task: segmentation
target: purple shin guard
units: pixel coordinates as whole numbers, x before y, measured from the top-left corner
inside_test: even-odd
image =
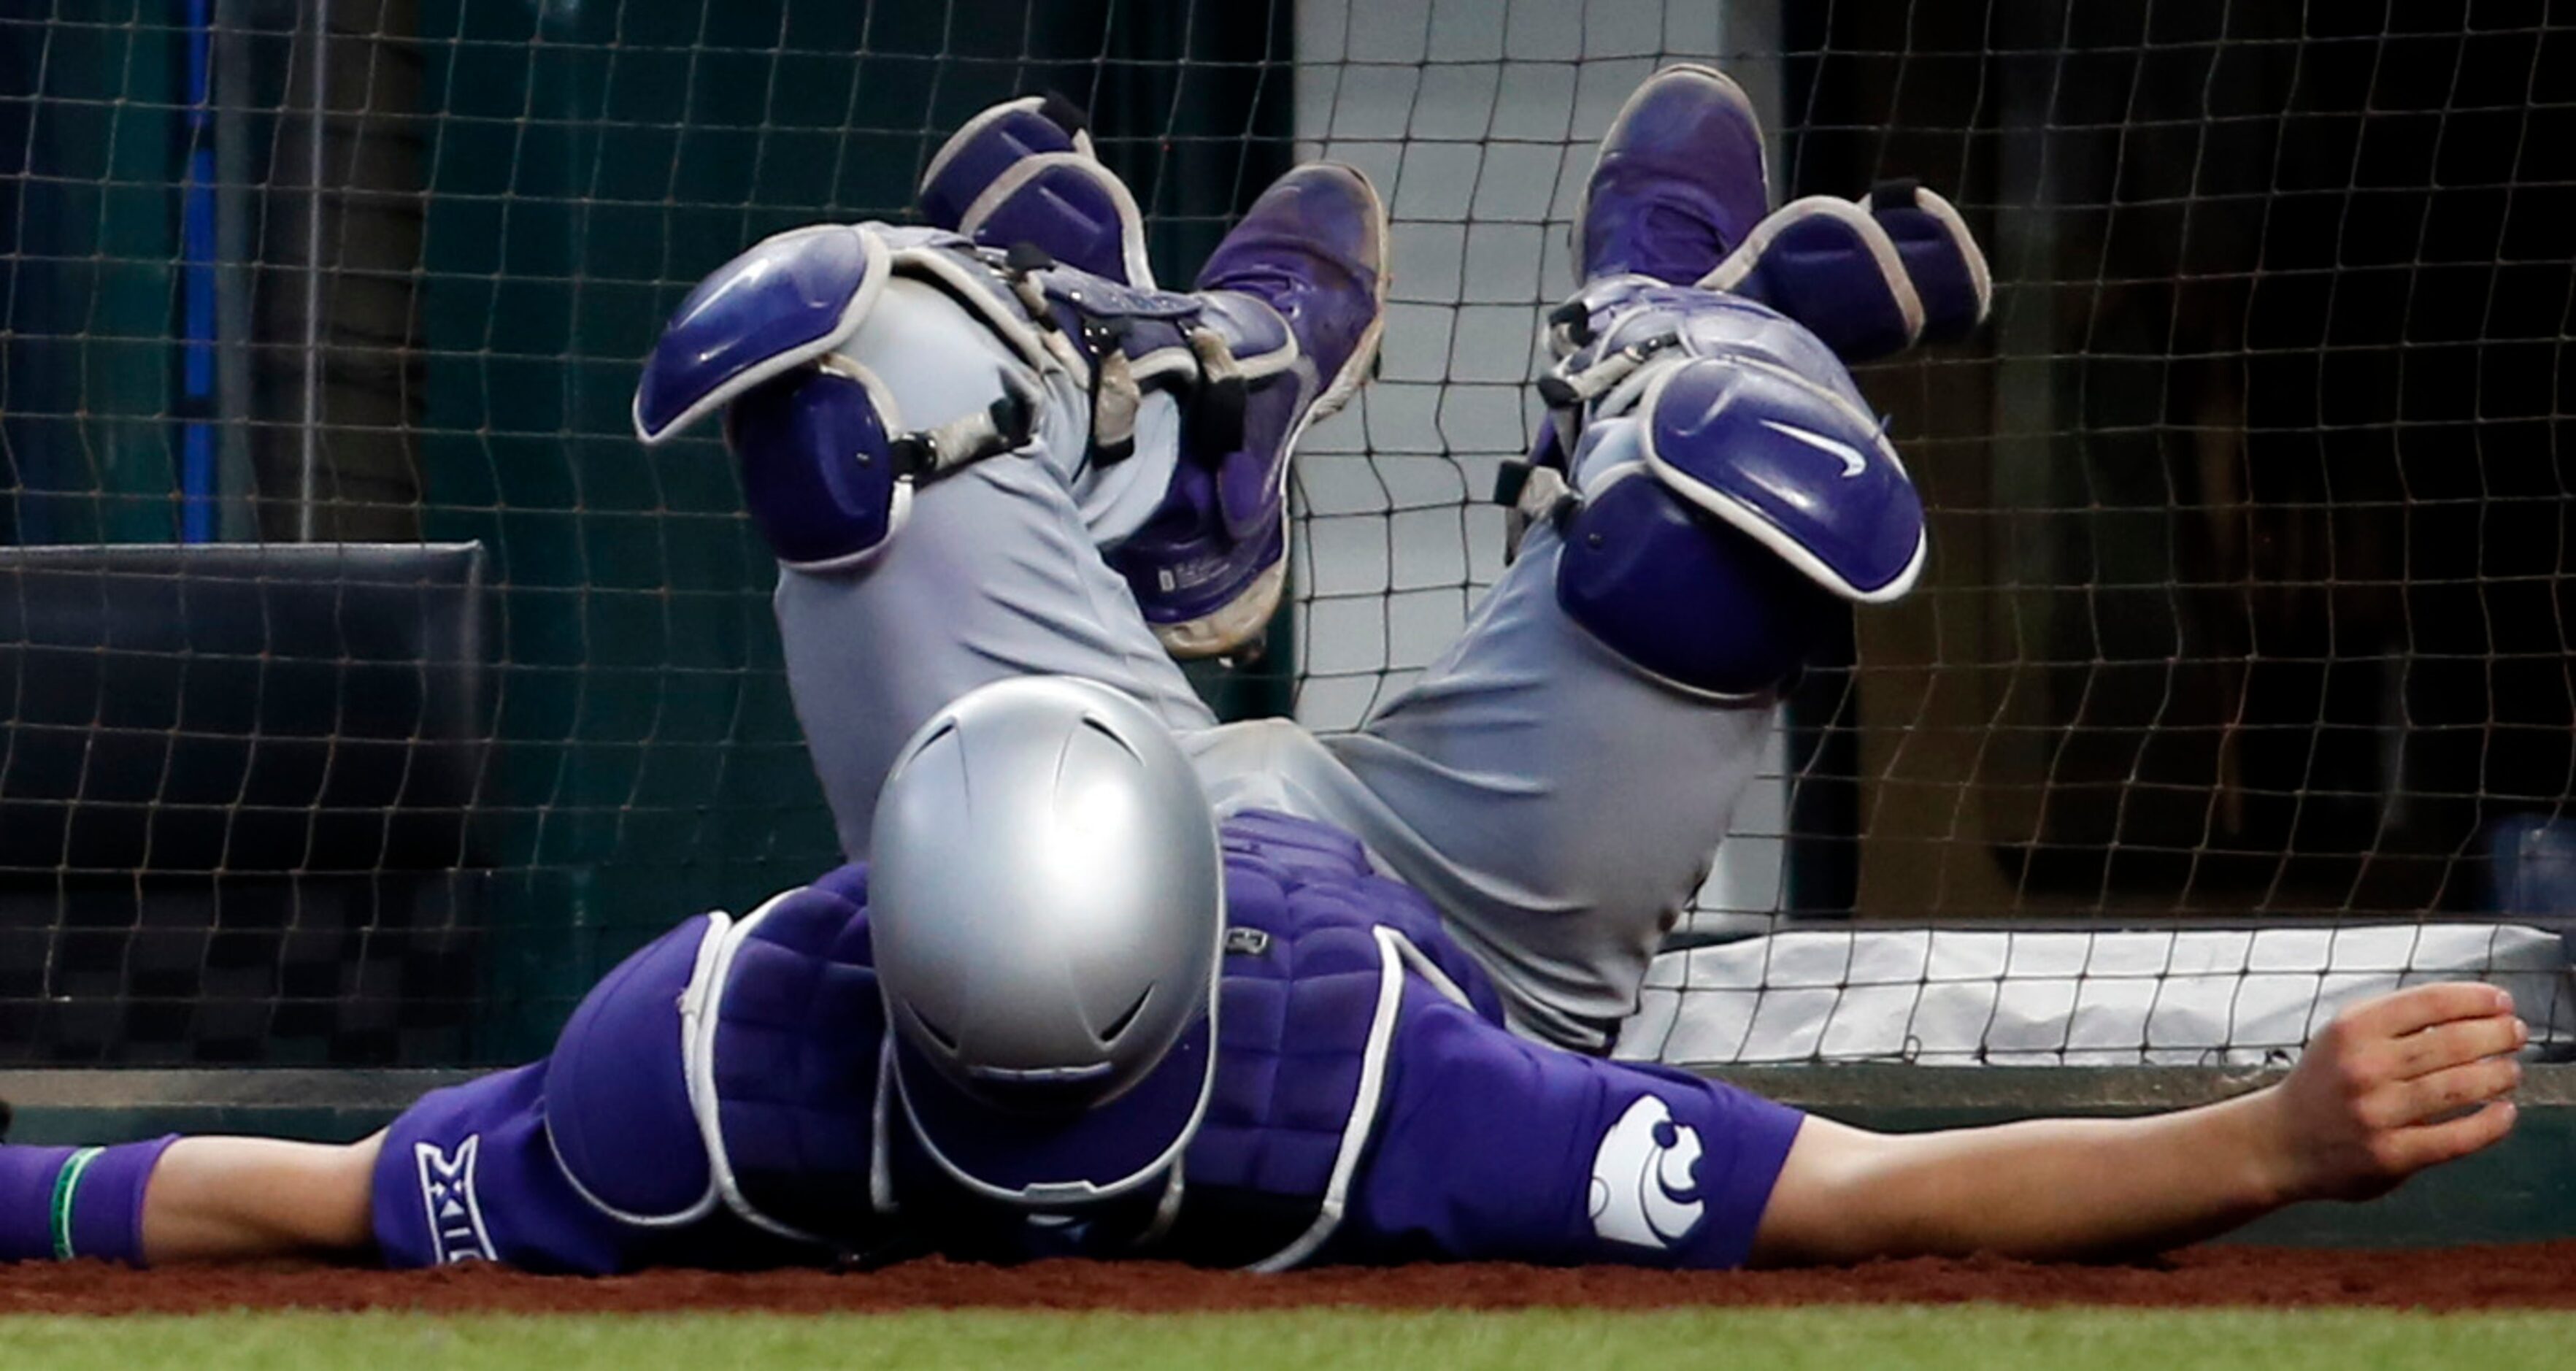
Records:
[[[934,157],[918,194],[924,220],[996,249],[1031,244],[1062,263],[1128,285],[1151,290],[1155,284],[1145,244],[1142,214],[1129,188],[1095,157],[1084,112],[1057,95],[1021,97],[987,109],[958,130]]]
[[[176,1138],[172,1137],[102,1148],[0,1146],[0,1263],[89,1258],[142,1266],[142,1213],[147,1184],[162,1154]]]

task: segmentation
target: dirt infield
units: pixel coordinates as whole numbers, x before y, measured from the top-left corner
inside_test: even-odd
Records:
[[[310,1266],[132,1272],[88,1263],[0,1268],[0,1313],[191,1313],[234,1308],[618,1313],[726,1309],[805,1313],[970,1307],[1161,1312],[1324,1306],[1500,1309],[1551,1306],[1643,1308],[1861,1303],[2178,1306],[2373,1306],[2429,1309],[2576,1308],[2576,1242],[2396,1252],[2210,1247],[2135,1266],[2046,1266],[1990,1259],[1902,1261],[1814,1272],[1674,1273],[1617,1268],[1553,1269],[1499,1264],[1330,1269],[1264,1277],[1155,1264],[1056,1261],[1003,1269],[927,1260],[864,1274],[797,1272],[745,1275],[669,1272],[602,1280],[544,1278],[474,1267],[404,1274]]]

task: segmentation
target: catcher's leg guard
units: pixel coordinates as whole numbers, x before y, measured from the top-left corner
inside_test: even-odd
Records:
[[[645,366],[633,405],[636,431],[648,445],[667,440],[712,411],[723,410],[727,443],[740,462],[747,510],[781,562],[804,571],[849,569],[869,559],[905,523],[914,484],[1026,441],[1031,421],[1031,399],[1014,391],[983,410],[923,432],[905,432],[895,400],[867,369],[837,350],[857,334],[888,290],[889,250],[875,233],[856,226],[826,225],[786,232],[756,245],[702,282],[683,303]]]
[[[998,105],[970,120],[939,150],[925,175],[918,199],[926,221],[989,246],[1007,249],[1025,242],[1065,264],[1136,288],[1155,287],[1146,251],[1141,213],[1129,189],[1094,156],[1083,112],[1058,96],[1028,96]]]
[[[1338,164],[1312,164],[1290,171],[1267,191],[1211,256],[1196,285],[1205,302],[1204,323],[1228,339],[1274,327],[1264,315],[1284,321],[1297,349],[1295,364],[1249,382],[1239,437],[1186,436],[1170,492],[1146,526],[1110,553],[1110,563],[1128,580],[1157,635],[1176,657],[1201,657],[1235,652],[1256,641],[1275,610],[1284,588],[1288,471],[1296,445],[1310,424],[1339,410],[1367,379],[1384,325],[1388,231],[1383,205],[1364,176]]]
[[[1921,342],[1942,343],[1964,338],[1986,319],[1991,305],[1992,285],[1988,261],[1956,208],[1948,200],[1908,180],[1878,186],[1867,200],[1870,212],[1894,245],[1922,307]]]
[[[1882,185],[1860,203],[1819,195],[1794,202],[1763,220],[1743,243],[1699,282],[1704,288],[1727,291],[1760,301],[1815,332],[1847,363],[1889,356],[1919,342],[1949,342],[1965,337],[1986,317],[1992,295],[1987,261],[1955,208],[1938,195],[1907,180]]]
[[[1706,289],[1727,291],[1764,303],[1814,332],[1845,362],[1890,356],[1911,346],[1924,334],[1924,307],[1896,245],[1885,228],[1861,206],[1830,196],[1812,196],[1791,203],[1763,220],[1742,243],[1698,283]]]
[[[1876,603],[1902,597],[1918,577],[1927,546],[1920,500],[1888,441],[1841,397],[1787,370],[1748,358],[1702,358],[1669,369],[1651,382],[1632,415],[1595,423],[1574,460],[1580,502],[1563,517],[1557,598],[1570,617],[1628,661],[1684,688],[1739,699],[1773,689],[1795,671],[1836,600]]]

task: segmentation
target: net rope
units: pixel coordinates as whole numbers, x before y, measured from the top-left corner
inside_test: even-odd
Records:
[[[1298,156],[1351,161],[1390,195],[1397,261],[1382,379],[1311,437],[1296,477],[1296,585],[1289,648],[1223,690],[1284,678],[1294,715],[1321,731],[1355,727],[1442,652],[1503,569],[1501,513],[1482,498],[1537,419],[1535,321],[1574,285],[1565,237],[1595,142],[1635,83],[1668,61],[1716,61],[1749,89],[1773,133],[1775,199],[1916,177],[1959,204],[1994,263],[1994,316],[1975,340],[1860,370],[1926,498],[1934,554],[1913,598],[1866,614],[1803,683],[1679,933],[1708,945],[1657,969],[1681,1057],[1928,1056],[1956,1037],[1961,1060],[2232,1059],[2288,1048],[2343,989],[2429,973],[2565,980],[2555,938],[2576,876],[2576,679],[2569,670],[2564,412],[2576,194],[2576,35],[2548,4],[2046,3],[1431,0],[485,3],[481,0],[57,0],[0,17],[0,528],[7,753],[0,756],[0,1061],[485,1062],[527,1055],[595,973],[688,907],[745,907],[835,859],[784,691],[763,555],[711,441],[642,452],[625,427],[635,363],[685,289],[752,239],[816,219],[904,218],[914,179],[947,132],[994,99],[1052,86],[1093,110],[1102,154],[1137,186],[1166,276],[1180,278],[1269,177]],[[248,560],[40,565],[37,548],[202,539]],[[427,558],[475,542],[471,568]]]

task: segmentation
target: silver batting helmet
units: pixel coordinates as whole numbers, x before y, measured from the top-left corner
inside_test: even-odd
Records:
[[[1137,702],[1104,686],[1063,676],[993,682],[959,697],[917,730],[888,773],[873,824],[869,903],[874,962],[895,1032],[896,1085],[911,1129],[940,1167],[974,1191],[1037,1208],[1116,1196],[1165,1173],[1197,1127],[1213,1083],[1215,982],[1224,927],[1224,876],[1217,831],[1207,796],[1169,729]]]

